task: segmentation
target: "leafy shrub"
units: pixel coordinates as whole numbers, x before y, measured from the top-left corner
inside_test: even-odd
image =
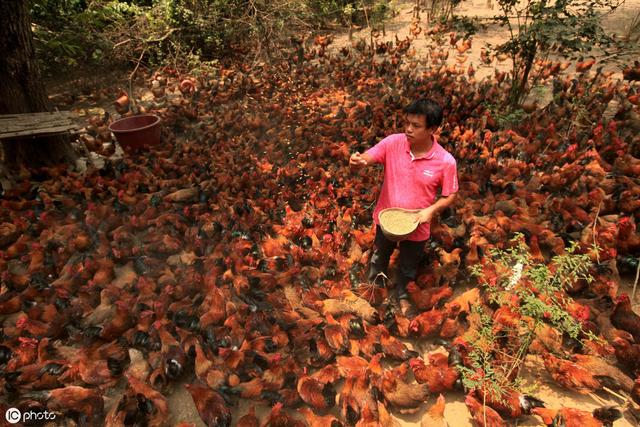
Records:
[[[268,47],[289,41],[289,36],[298,36],[301,30],[307,32],[331,22],[346,24],[352,22],[365,22],[365,6],[371,24],[379,23],[390,15],[389,0],[366,0],[362,2],[343,0],[208,0],[35,0],[31,7],[36,47],[39,58],[45,71],[81,63],[120,62],[138,61],[138,57],[156,65],[187,56],[208,60],[217,58],[229,52],[250,53],[256,56],[276,51]]]
[[[507,327],[497,322],[483,305],[476,305],[474,310],[480,321],[480,328],[469,338],[472,350],[469,355],[472,362],[472,367],[460,367],[465,386],[471,389],[480,389],[500,398],[506,391],[521,387],[517,376],[540,326],[546,325],[575,340],[597,338],[590,333],[584,332],[580,323],[568,312],[568,306],[574,302],[566,294],[566,289],[579,280],[593,281],[588,272],[591,262],[588,255],[576,254],[576,245],[569,247],[563,255],[553,257],[549,265],[533,261],[521,233],[511,240],[512,247],[505,249],[492,249],[489,264],[474,266],[471,271],[488,294],[488,298],[491,303],[506,309],[517,321],[515,326]]]

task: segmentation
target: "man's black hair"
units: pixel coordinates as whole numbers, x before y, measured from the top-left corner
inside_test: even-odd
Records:
[[[431,99],[422,98],[413,102],[404,108],[404,113],[408,114],[423,115],[425,116],[426,126],[429,128],[437,128],[442,123],[443,117],[443,112],[442,108],[438,103]]]

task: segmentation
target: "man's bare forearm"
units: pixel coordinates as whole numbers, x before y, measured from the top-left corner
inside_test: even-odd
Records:
[[[448,196],[442,197],[432,205],[419,211],[416,217],[415,221],[422,223],[430,223],[435,215],[436,215],[443,210],[452,205],[455,200],[456,195],[455,193]]]
[[[456,193],[455,193],[448,195],[449,196],[439,198],[431,207],[433,210],[434,215],[439,213],[443,210],[447,208],[452,205],[455,200],[456,196]]]

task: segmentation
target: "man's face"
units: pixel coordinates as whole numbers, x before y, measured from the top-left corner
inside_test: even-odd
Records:
[[[431,129],[426,126],[426,119],[424,115],[407,114],[405,118],[405,133],[410,144],[411,145],[417,144],[421,144],[429,141],[431,137]]]

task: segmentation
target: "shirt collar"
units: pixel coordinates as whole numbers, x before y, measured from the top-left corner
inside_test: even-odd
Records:
[[[432,133],[431,135],[432,139],[432,146],[428,152],[423,155],[419,157],[415,157],[413,153],[411,152],[410,147],[408,140],[405,134],[405,149],[408,154],[410,154],[412,162],[414,160],[424,159],[429,160],[434,158],[436,151],[437,146],[439,146],[436,135]]]

